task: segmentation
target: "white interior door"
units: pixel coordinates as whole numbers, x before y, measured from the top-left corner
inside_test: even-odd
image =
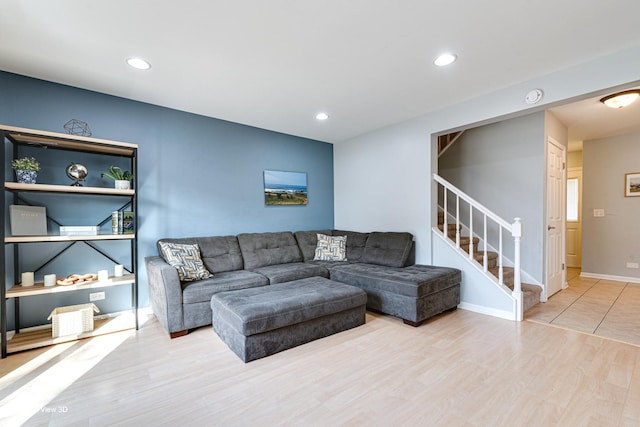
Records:
[[[567,173],[567,214],[566,237],[566,261],[567,267],[581,268],[581,220],[582,180],[582,167],[578,168],[570,168]]]
[[[564,147],[549,137],[547,144],[547,266],[547,298],[563,288],[565,255],[564,246],[565,208],[566,201],[565,196],[566,182],[565,173],[566,151]]]

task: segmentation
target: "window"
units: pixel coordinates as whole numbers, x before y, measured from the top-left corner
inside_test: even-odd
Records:
[[[576,222],[579,220],[579,178],[568,178],[567,181],[567,221],[571,221]]]

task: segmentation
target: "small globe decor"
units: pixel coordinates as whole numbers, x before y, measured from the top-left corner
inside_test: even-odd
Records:
[[[92,135],[92,133],[89,127],[88,123],[75,119],[70,119],[64,126],[65,131],[69,134],[79,136],[84,136],[88,137]]]
[[[79,181],[84,181],[87,175],[88,175],[88,171],[86,167],[80,164],[72,163],[67,166],[66,171],[67,176],[75,182],[71,186],[82,186]]]

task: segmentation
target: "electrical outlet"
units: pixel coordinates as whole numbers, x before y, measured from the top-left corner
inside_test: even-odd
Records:
[[[105,299],[105,292],[104,291],[102,292],[89,293],[89,301],[91,302]]]
[[[631,268],[636,269],[640,268],[640,267],[639,263],[629,262],[627,262],[626,265],[627,268]]]

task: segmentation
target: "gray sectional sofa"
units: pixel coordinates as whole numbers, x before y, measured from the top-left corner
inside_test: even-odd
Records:
[[[151,307],[156,317],[172,338],[187,334],[190,329],[212,324],[212,296],[224,292],[269,286],[318,277],[357,287],[366,291],[366,308],[402,318],[405,323],[416,326],[431,316],[456,308],[459,303],[461,271],[450,268],[414,265],[414,242],[411,233],[385,232],[364,233],[336,230],[316,230],[310,231],[263,233],[246,233],[235,236],[221,236],[169,239],[161,239],[158,244],[160,254],[160,242],[187,244],[198,243],[202,261],[212,278],[181,283],[176,269],[159,256],[145,257],[148,278]],[[346,236],[346,261],[314,261],[318,233],[330,236]]]

